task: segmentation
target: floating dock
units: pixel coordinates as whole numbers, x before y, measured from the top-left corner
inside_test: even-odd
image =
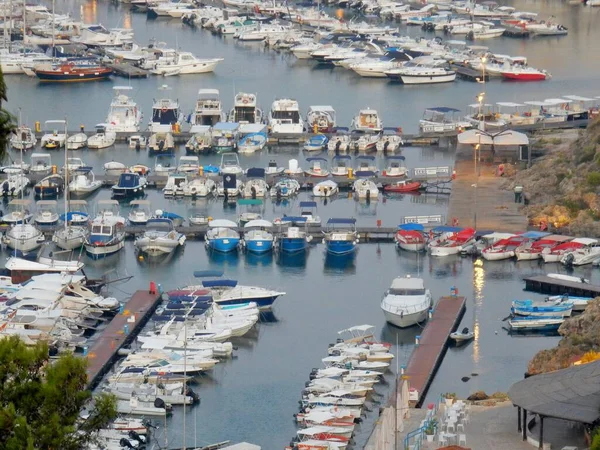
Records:
[[[566,294],[574,296],[589,297],[600,297],[600,286],[598,286],[583,282],[578,282],[561,279],[545,276],[536,276],[524,278],[525,284],[525,289],[529,291],[539,292],[547,294],[559,295]]]
[[[88,389],[93,389],[98,385],[102,378],[111,368],[118,356],[118,350],[129,344],[137,335],[153,313],[160,301],[161,295],[156,291],[144,291],[140,290],[135,292],[131,298],[124,306],[123,311],[116,315],[108,325],[102,330],[92,346],[87,352],[88,366],[87,370],[88,380]]]
[[[447,347],[450,333],[456,330],[464,314],[466,307],[466,298],[459,296],[446,296],[440,298],[433,311],[432,318],[428,321],[419,338],[419,343],[415,348],[410,357],[403,375],[408,378],[410,389],[416,394],[416,398],[411,394],[411,407],[421,407],[428,389],[444,357]]]
[[[109,64],[106,64],[106,67],[111,68],[115,75],[128,78],[144,78],[148,77],[149,72],[148,71],[135,66],[129,63],[113,63]]]

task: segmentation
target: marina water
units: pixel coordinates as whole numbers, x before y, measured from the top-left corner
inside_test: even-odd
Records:
[[[152,279],[167,289],[191,283],[193,269],[223,269],[228,277],[246,284],[274,287],[288,293],[277,301],[274,311],[249,336],[237,340],[235,358],[220,364],[195,387],[202,400],[200,406],[188,407],[186,419],[187,445],[203,445],[224,440],[253,442],[268,450],[282,449],[296,432],[292,416],[297,410],[300,393],[312,367],[320,367],[329,343],[336,341],[338,330],[364,322],[378,327],[380,339],[392,343],[400,366],[407,361],[421,328],[401,330],[386,325],[378,303],[394,277],[406,274],[423,277],[434,298],[449,294],[452,285],[468,298],[467,311],[460,326],[475,329],[475,340],[467,346],[450,349],[431,387],[427,402],[443,392],[455,392],[461,397],[478,390],[503,391],[523,376],[528,361],[536,351],[556,345],[556,337],[517,338],[509,336],[502,328],[512,300],[542,296],[523,292],[523,276],[564,270],[557,265],[540,266],[537,262],[481,262],[459,257],[436,258],[397,251],[391,243],[361,243],[356,257],[339,259],[327,257],[321,244],[310,248],[307,258],[245,255],[215,255],[206,253],[203,243],[190,241],[184,250],[163,261],[137,260],[131,240],[122,252],[100,261],[85,260],[88,275],[96,276],[111,272],[135,276],[129,283],[111,287],[114,296],[125,298],[137,289],[146,289]],[[332,104],[337,110],[340,125],[348,125],[358,110],[367,106],[380,110],[385,126],[400,126],[407,132],[416,132],[420,115],[426,107],[442,105],[464,109],[480,90],[475,83],[461,82],[438,86],[401,87],[382,80],[363,79],[347,71],[319,67],[263,48],[261,44],[242,44],[183,26],[178,21],[148,20],[144,14],[132,14],[126,7],[104,2],[87,2],[83,4],[85,21],[134,28],[140,44],[154,38],[204,57],[225,57],[214,74],[128,81],[116,78],[105,83],[46,85],[25,76],[6,76],[9,96],[8,108],[15,113],[21,108],[23,121],[29,123],[67,117],[73,130],[83,123],[88,130],[105,119],[114,85],[132,84],[133,95],[148,119],[153,98],[159,96],[158,87],[167,82],[187,113],[192,110],[198,88],[218,88],[228,109],[236,91],[256,92],[263,110],[277,97],[295,97],[304,111],[312,104]],[[528,84],[493,81],[485,85],[488,102],[536,100],[568,94],[597,96],[600,44],[600,8],[575,8],[558,1],[538,3],[529,1],[518,3],[519,8],[554,16],[569,29],[568,37],[519,40],[500,38],[486,43],[493,52],[527,56],[533,66],[546,68],[554,77],[547,82]],[[363,205],[343,196],[319,205],[318,213],[324,221],[329,217],[356,217],[359,225],[374,226],[379,218],[384,226],[395,226],[403,215],[447,214],[448,194],[424,194],[420,196],[401,195]],[[71,152],[101,172],[102,163],[112,160],[153,165],[147,154],[118,146],[107,150]],[[404,148],[408,168],[453,165],[453,148]],[[263,167],[272,159],[283,165],[292,157],[305,160],[298,147],[279,147],[239,158],[243,167]],[[394,387],[394,376],[390,373],[371,406],[373,413],[358,427],[357,448],[361,448],[371,431],[379,406],[385,404]],[[160,191],[147,192],[154,207],[184,215],[193,204],[188,200],[164,200]],[[267,199],[264,214],[267,219],[298,211],[297,202],[310,198],[304,191],[297,200],[276,205]],[[170,449],[182,444],[182,408],[167,421]],[[236,218],[236,209],[213,199],[207,203],[195,202],[216,218]],[[57,2],[57,9],[78,16],[80,3],[69,0]],[[574,274],[600,282],[596,268],[575,269]],[[109,197],[109,190],[101,190],[90,202]],[[219,163],[216,155],[202,158],[202,164]],[[401,27],[402,32],[420,36],[420,29]],[[54,163],[62,166],[62,153],[53,154]]]

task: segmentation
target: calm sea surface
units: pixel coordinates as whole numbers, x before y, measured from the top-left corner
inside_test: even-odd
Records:
[[[390,244],[362,244],[354,259],[333,259],[326,257],[322,245],[312,247],[306,258],[240,255],[209,255],[201,242],[188,242],[185,249],[164,262],[137,261],[131,241],[122,252],[103,261],[86,261],[89,274],[134,275],[132,281],[112,288],[114,295],[124,298],[155,280],[167,289],[190,283],[194,269],[220,268],[241,283],[278,288],[288,293],[277,301],[273,317],[268,317],[248,337],[238,340],[234,359],[218,365],[196,388],[202,399],[202,405],[187,409],[186,426],[187,446],[227,440],[253,442],[268,450],[282,449],[295,433],[293,418],[302,389],[311,369],[318,366],[340,329],[366,323],[376,326],[379,339],[391,342],[399,364],[406,363],[420,329],[399,330],[386,325],[378,302],[394,277],[406,274],[423,277],[435,298],[448,294],[453,284],[468,298],[467,311],[461,325],[476,329],[476,339],[464,348],[450,349],[429,392],[429,400],[448,390],[464,397],[475,390],[504,391],[523,376],[528,361],[537,350],[555,346],[557,337],[514,338],[502,329],[512,300],[541,296],[523,292],[523,276],[564,270],[557,265],[542,266],[535,262],[477,262],[461,257],[439,258],[399,252]],[[348,125],[356,112],[367,105],[380,111],[387,126],[402,126],[406,131],[415,132],[423,109],[437,104],[465,109],[481,88],[467,81],[436,87],[401,87],[382,80],[369,80],[340,69],[322,69],[291,56],[266,50],[259,44],[244,45],[183,26],[176,20],[148,20],[144,14],[132,14],[126,7],[104,2],[84,2],[84,19],[111,27],[133,27],[140,44],[154,38],[204,57],[225,57],[213,75],[132,80],[133,95],[148,117],[158,87],[167,82],[186,113],[192,109],[199,88],[218,88],[226,107],[230,109],[235,91],[256,92],[264,110],[277,96],[297,97],[304,112],[312,104],[331,104],[337,109],[340,125]],[[489,101],[521,101],[575,94],[597,97],[600,45],[600,8],[571,7],[556,1],[515,1],[518,9],[553,15],[571,31],[568,37],[519,40],[503,38],[486,42],[493,52],[527,56],[533,66],[548,69],[554,76],[549,82],[527,84],[494,81],[486,84]],[[105,83],[46,85],[21,75],[7,77],[10,110],[16,113],[21,108],[24,123],[67,117],[73,126],[83,124],[89,129],[104,120],[112,97],[112,86],[129,83],[117,78]],[[448,195],[389,196],[371,204],[360,204],[344,195],[318,205],[321,218],[355,216],[359,224],[373,226],[379,218],[385,226],[394,226],[403,215],[447,214]],[[119,146],[108,150],[71,152],[95,167],[98,174],[104,161],[154,164],[147,154]],[[454,152],[450,148],[404,148],[408,167],[453,165]],[[291,156],[303,162],[305,156],[295,147],[278,147],[253,156],[239,156],[243,167],[264,167],[271,158],[285,166]],[[395,382],[392,371],[369,406],[373,411],[359,427],[356,447],[361,448],[372,429],[378,407],[386,402]],[[147,193],[153,206],[184,215],[193,203],[182,200],[164,200],[160,192]],[[298,199],[278,205],[266,200],[263,214],[268,219],[297,211],[297,203],[310,197],[303,192]],[[239,210],[216,199],[194,205],[206,208],[214,218],[235,218]],[[169,447],[182,446],[182,408],[168,422]],[[58,0],[56,9],[78,15],[80,2]],[[600,282],[596,268],[576,269],[575,274]],[[111,196],[104,189],[88,202]],[[53,154],[54,163],[62,166],[62,153]],[[403,27],[402,31],[418,36],[422,31]],[[203,163],[218,163],[218,156],[206,157]]]

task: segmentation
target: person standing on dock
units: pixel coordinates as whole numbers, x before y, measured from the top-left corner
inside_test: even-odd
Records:
[[[514,187],[515,203],[521,203],[523,190],[523,186],[517,185]]]

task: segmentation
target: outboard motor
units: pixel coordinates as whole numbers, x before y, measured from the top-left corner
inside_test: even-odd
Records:
[[[165,145],[165,141],[163,140],[162,140],[158,142],[158,147],[161,152],[164,149]]]
[[[119,445],[124,448],[133,449],[137,448],[132,444],[132,442],[131,441],[125,438],[121,438],[119,441]]]
[[[135,440],[141,444],[145,444],[146,442],[146,436],[138,434],[136,431],[132,430],[130,430],[128,434],[129,437]]]
[[[336,341],[336,343],[342,343],[345,341],[341,338],[337,338]]]
[[[276,196],[277,200],[281,200],[282,194],[281,187],[278,186],[276,192]]]
[[[256,199],[257,193],[256,188],[257,187],[253,186],[251,188],[251,195],[252,199]]]
[[[341,141],[337,141],[336,144],[335,149],[337,153],[340,149],[341,145]]]
[[[135,150],[139,152],[141,149],[141,145],[139,141],[140,140],[138,140],[135,145]]]
[[[572,266],[574,262],[575,257],[574,256],[572,253],[569,253],[565,258],[565,262],[564,260],[565,265],[570,266]]]
[[[164,401],[160,398],[156,398],[154,402],[154,407],[157,408],[165,409],[166,411],[166,405]]]
[[[462,331],[463,334],[468,334],[469,332],[469,331],[468,327],[465,327]]]

